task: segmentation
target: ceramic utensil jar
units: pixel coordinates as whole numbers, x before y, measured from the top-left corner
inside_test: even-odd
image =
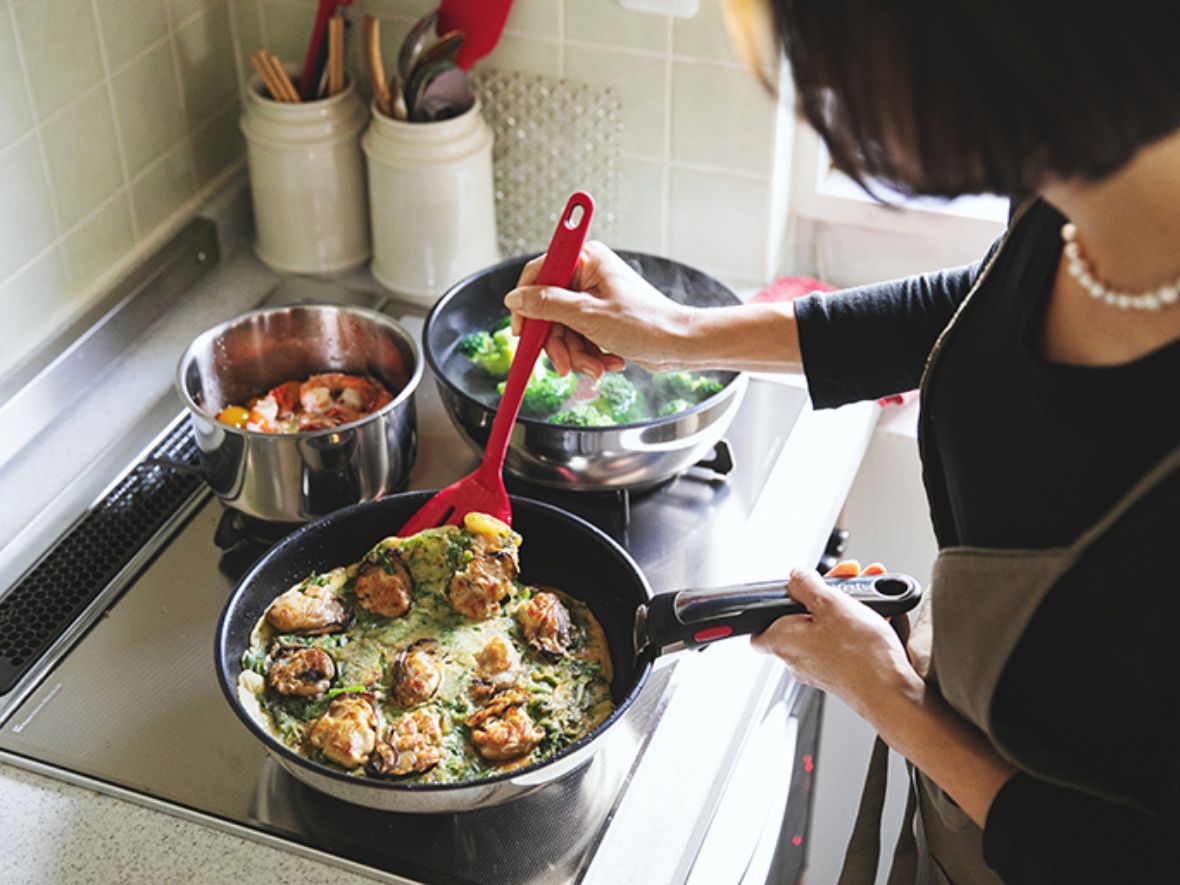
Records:
[[[361,142],[368,161],[373,251],[372,274],[381,284],[412,301],[429,307],[454,282],[499,260],[496,230],[492,162],[493,136],[476,103],[462,115],[438,122],[411,122],[395,120],[372,108],[372,120]]]
[[[271,100],[257,79],[250,83],[240,124],[247,143],[247,159],[256,230],[255,250],[259,258],[270,267],[283,272],[332,275],[362,264],[370,255],[364,161],[358,140],[366,121],[365,109],[350,80],[343,91],[327,99],[297,103],[282,103]]]

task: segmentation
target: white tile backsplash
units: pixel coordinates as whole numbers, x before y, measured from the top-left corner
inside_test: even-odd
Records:
[[[619,166],[619,205],[616,212],[618,233],[616,242],[608,245],[657,254],[666,254],[667,214],[668,202],[667,189],[668,169],[666,164],[658,161],[628,156],[623,156]]]
[[[669,66],[666,58],[596,46],[570,44],[565,47],[565,77],[612,88],[620,95],[622,106],[622,149],[630,153],[662,158],[667,155]]]
[[[25,0],[12,5],[37,115],[42,119],[68,103],[79,92],[103,76],[97,25],[91,0]]]
[[[793,140],[794,114],[782,113],[729,43],[719,0],[702,0],[696,17],[682,19],[624,10],[616,0],[515,0],[500,45],[481,65],[566,78],[612,89],[620,96],[623,123],[619,203],[613,213],[618,219],[618,247],[667,254],[695,264],[747,288],[765,281],[779,264],[780,236],[787,210],[786,199],[772,200],[771,193],[785,195],[786,164],[775,164],[775,155]],[[380,15],[388,66],[407,28],[434,0],[356,0],[354,12]],[[685,189],[697,181],[709,195],[708,206]],[[240,21],[258,1],[238,0],[234,8]],[[260,0],[265,11],[303,0]]]
[[[123,178],[115,136],[111,107],[105,83],[100,82],[52,117],[42,125],[41,136],[50,178],[54,183],[54,195],[62,228],[72,227],[123,186]],[[77,150],[80,144],[86,145],[86,150]]]
[[[231,174],[243,151],[236,129],[238,66],[226,0],[3,0],[0,4],[0,238],[0,314],[5,317],[7,335],[0,347],[0,376],[104,292],[117,273],[133,264],[217,186],[220,176]]]
[[[669,234],[668,253],[671,257],[723,276],[741,276],[765,280],[775,267],[770,263],[771,187],[768,179],[757,177],[742,177],[716,172],[672,167],[669,200]]]
[[[619,48],[644,50],[665,54],[669,51],[671,36],[671,20],[666,16],[636,13],[625,9],[615,0],[562,0],[564,4],[565,26],[565,37],[567,41]]]
[[[5,150],[0,156],[0,194],[4,195],[3,210],[0,214],[0,279],[7,277],[54,240],[55,226],[51,204],[51,195],[45,174],[37,138],[30,134]]]
[[[29,102],[27,85],[22,72],[16,46],[12,24],[6,10],[0,8],[0,151],[30,128],[34,120]]]
[[[674,162],[719,167],[766,177],[771,176],[776,133],[777,102],[745,68],[733,68],[710,62],[674,61],[672,69],[671,133],[671,157]]]

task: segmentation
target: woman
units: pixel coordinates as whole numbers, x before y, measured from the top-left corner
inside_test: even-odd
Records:
[[[840,696],[912,763],[926,870],[936,882],[1180,882],[1180,583],[1171,572],[1180,515],[1180,64],[1170,4],[1007,3],[994,0],[882,3],[867,0],[764,0],[790,62],[802,112],[824,138],[836,163],[860,182],[883,181],[905,192],[948,196],[978,192],[1035,195],[1021,203],[1006,235],[977,265],[796,302],[704,311],[681,308],[658,295],[601,244],[589,247],[571,291],[533,286],[535,262],[505,301],[516,315],[556,320],[548,350],[555,367],[600,374],[632,360],[645,367],[804,370],[817,408],[921,387],[924,479],[940,549],[926,609],[915,625],[908,655],[886,622],[828,589],[809,571],[794,571],[789,590],[811,613],[779,620],[754,644],[783,658],[801,679]],[[870,879],[875,861],[869,816],[859,821],[848,862],[853,881]],[[747,23],[758,0],[730,4]],[[911,877],[904,844],[894,872]]]

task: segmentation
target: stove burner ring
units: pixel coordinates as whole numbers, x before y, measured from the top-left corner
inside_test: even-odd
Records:
[[[260,547],[265,550],[298,528],[300,524],[270,522],[247,516],[229,508],[225,508],[216,528],[213,540],[215,545],[225,553],[245,545]]]

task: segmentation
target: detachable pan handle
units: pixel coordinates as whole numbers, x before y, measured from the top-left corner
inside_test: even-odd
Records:
[[[787,594],[788,580],[776,580],[704,589],[691,589],[659,594],[637,612],[635,630],[636,653],[649,649],[658,652],[684,647],[691,648],[702,647],[712,642],[733,636],[759,634],[781,616],[806,613],[806,608]],[[885,616],[903,613],[913,608],[920,599],[921,589],[917,581],[905,574],[889,574],[849,578],[824,578],[826,584],[841,590]]]

